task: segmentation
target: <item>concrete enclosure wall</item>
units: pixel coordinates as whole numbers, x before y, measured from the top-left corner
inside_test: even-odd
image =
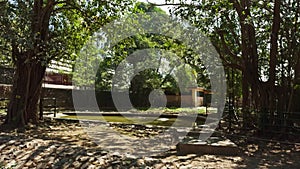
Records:
[[[85,91],[81,90],[64,89],[48,88],[43,88],[41,95],[42,98],[55,98],[57,107],[63,109],[74,110],[73,95],[81,100],[76,104],[76,109],[87,110],[98,110],[99,107],[101,111],[102,110],[116,110],[112,96],[110,91],[99,91],[95,92],[92,90]],[[193,101],[191,95],[166,95],[167,103],[166,107],[193,107]],[[134,107],[151,107],[147,96],[141,96],[131,95],[130,100]],[[0,85],[0,98],[9,98],[11,91],[11,85]],[[124,99],[128,98],[124,92],[120,92],[118,93],[114,93],[117,99]],[[54,103],[55,100],[47,99],[42,103],[45,105],[50,105]],[[198,106],[203,106],[203,97],[198,97]],[[128,105],[120,105],[125,110],[129,109]],[[93,96],[97,98],[95,100]]]

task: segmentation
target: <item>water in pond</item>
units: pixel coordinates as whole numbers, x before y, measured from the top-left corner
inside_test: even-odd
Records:
[[[150,121],[146,118],[141,116],[125,117],[124,116],[108,115],[104,116],[94,115],[71,115],[67,116],[60,117],[62,118],[71,119],[90,120],[98,120],[104,122],[119,122],[127,124],[141,124],[150,125],[165,126],[184,127],[191,127],[194,123],[195,121],[193,121],[189,118],[179,118],[178,121],[176,117],[164,118],[159,117],[152,121]],[[199,119],[195,122],[197,122],[198,125],[204,124],[204,120],[199,120]],[[173,122],[177,121],[176,122],[176,123]]]

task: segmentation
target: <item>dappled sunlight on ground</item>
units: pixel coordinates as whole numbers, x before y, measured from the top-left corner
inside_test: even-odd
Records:
[[[108,168],[145,168],[147,165],[150,168],[159,168],[163,169],[172,168],[228,168],[300,168],[300,146],[296,144],[282,144],[278,143],[253,140],[249,139],[231,138],[232,141],[236,143],[241,150],[241,154],[237,156],[203,155],[192,155],[177,156],[175,147],[169,147],[172,149],[155,157],[148,156],[144,157],[139,157],[128,154],[122,154],[117,151],[107,151],[104,145],[94,143],[92,137],[91,139],[78,123],[46,119],[44,123],[42,123],[37,127],[33,126],[29,126],[23,134],[16,131],[0,131],[0,168],[4,166],[15,168]],[[143,134],[133,136],[137,138],[148,137],[147,132],[155,135],[159,130],[145,130]],[[125,131],[124,129],[119,128],[119,131]],[[114,128],[118,128],[116,125]]]

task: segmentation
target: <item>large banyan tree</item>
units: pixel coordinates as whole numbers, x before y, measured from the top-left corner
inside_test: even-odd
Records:
[[[260,123],[268,123],[272,125],[276,123],[275,116],[288,117],[296,110],[297,102],[295,89],[299,86],[299,77],[300,34],[299,30],[300,26],[300,2],[297,0],[290,0],[286,1],[278,0],[197,0],[180,0],[178,4],[171,0],[166,0],[166,3],[154,5],[173,5],[172,14],[186,19],[195,25],[209,36],[220,55],[227,70],[232,70],[239,81],[234,82],[242,86],[242,99],[244,122],[246,126],[253,122],[248,118],[253,110],[259,115]],[[231,91],[234,85],[229,85]]]
[[[13,87],[5,123],[13,127],[22,127],[28,123],[38,123],[38,106],[42,84],[42,80],[44,76],[46,68],[52,60],[73,59],[91,34],[103,25],[119,16],[123,12],[127,10],[133,3],[129,0],[121,1],[117,0],[107,1],[97,0],[93,1],[71,0],[6,0],[0,2],[0,50],[4,56],[11,60],[15,69]]]

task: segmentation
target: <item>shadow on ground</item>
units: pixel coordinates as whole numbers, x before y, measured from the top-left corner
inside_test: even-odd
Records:
[[[129,154],[125,155],[117,152],[107,152],[105,148],[92,142],[78,123],[66,122],[61,122],[47,119],[37,127],[31,125],[23,132],[0,130],[0,168],[79,168],[144,168],[148,166],[152,168],[242,168],[300,168],[300,146],[295,144],[285,144],[235,138],[232,139],[240,148],[242,152],[240,156],[229,156],[203,155],[194,155],[178,156],[175,149],[169,151],[159,156],[138,158]]]

